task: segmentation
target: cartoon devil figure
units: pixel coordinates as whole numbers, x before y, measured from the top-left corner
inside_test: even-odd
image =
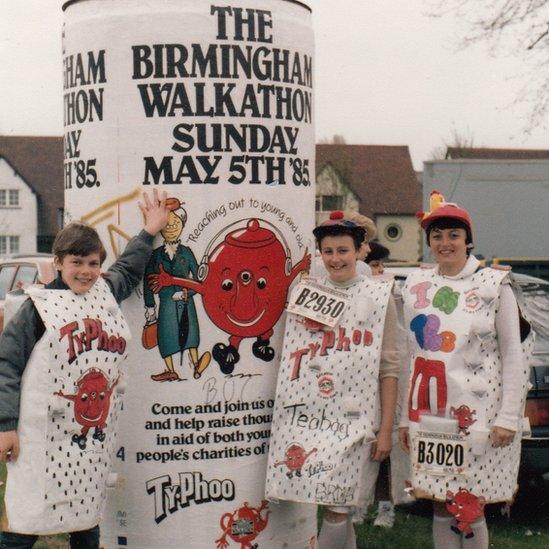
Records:
[[[317,451],[317,448],[313,448],[311,451],[307,452],[305,450],[299,443],[292,443],[287,449],[285,453],[285,461],[275,462],[274,466],[277,467],[281,465],[286,465],[288,469],[286,474],[288,478],[292,478],[294,473],[297,477],[301,477],[301,471],[304,464],[308,457]]]
[[[87,442],[87,435],[90,428],[94,428],[93,438],[101,442],[105,441],[105,435],[104,431],[110,407],[110,400],[113,390],[119,381],[118,377],[111,386],[108,379],[102,371],[94,368],[90,368],[76,381],[77,393],[72,395],[67,395],[60,391],[53,394],[74,402],[74,415],[76,422],[82,426],[81,433],[72,435],[72,442],[77,443],[80,449],[85,449]]]
[[[446,502],[446,507],[449,513],[453,514],[457,522],[457,526],[451,526],[452,530],[458,534],[464,533],[466,538],[470,538],[474,536],[471,524],[482,516],[485,503],[485,498],[476,496],[464,488],[459,488],[458,492],[454,495],[451,491],[447,491]]]
[[[284,310],[289,287],[298,274],[309,269],[311,258],[306,250],[301,260],[293,267],[289,249],[273,231],[261,225],[258,219],[253,218],[236,222],[239,227],[225,235],[224,240],[214,247],[216,237],[212,240],[205,253],[198,271],[198,281],[170,276],[161,266],[159,274],[151,274],[148,278],[151,289],[157,293],[165,286],[177,286],[191,290],[201,295],[205,311],[214,324],[229,335],[229,346],[218,342],[213,348],[212,353],[223,373],[230,374],[240,359],[239,346],[243,338],[257,338],[252,347],[253,355],[264,361],[271,361],[274,357],[274,349],[269,345],[274,326]],[[269,223],[261,220],[264,225]]]
[[[468,428],[477,421],[473,416],[476,412],[476,410],[471,410],[467,405],[462,405],[457,408],[451,407],[450,412],[454,418],[458,420],[458,424],[460,433],[467,435],[469,435]]]
[[[268,502],[264,499],[259,508],[251,508],[246,501],[244,505],[232,513],[227,513],[223,514],[220,520],[220,524],[223,534],[216,542],[216,549],[226,549],[229,545],[227,538],[228,537],[236,543],[240,543],[240,549],[257,549],[258,545],[252,542],[256,539],[260,532],[264,530],[268,523],[268,517],[271,511],[267,511],[263,517],[262,512],[268,508]]]

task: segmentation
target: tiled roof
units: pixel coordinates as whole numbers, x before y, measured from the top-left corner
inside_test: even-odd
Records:
[[[38,236],[54,235],[58,232],[57,221],[57,208],[63,208],[63,137],[27,136],[0,136],[0,156],[8,162],[36,194],[38,198]]]
[[[549,159],[549,150],[523,149],[510,149],[488,148],[469,148],[447,147],[446,159],[495,159],[516,160],[539,159]]]
[[[404,146],[325,144],[316,145],[316,171],[317,175],[329,164],[338,172],[342,179],[354,192],[360,200],[360,212],[369,216],[388,213],[415,214],[422,206],[422,194],[421,187],[415,175],[408,147]]]

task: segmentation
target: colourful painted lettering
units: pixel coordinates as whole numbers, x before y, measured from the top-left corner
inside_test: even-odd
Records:
[[[451,314],[456,308],[458,304],[459,296],[459,292],[455,291],[449,286],[444,286],[439,289],[436,293],[433,299],[433,306],[438,309],[447,314]]]
[[[414,304],[414,308],[419,309],[425,308],[430,304],[430,300],[427,297],[427,291],[432,285],[432,283],[428,281],[425,281],[414,285],[411,287],[410,292],[411,294],[416,296],[416,300]]]

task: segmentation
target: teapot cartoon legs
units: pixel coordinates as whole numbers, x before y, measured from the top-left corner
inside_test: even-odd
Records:
[[[213,357],[218,363],[223,374],[231,374],[234,370],[235,365],[239,362],[240,358],[239,349],[240,344],[243,338],[238,336],[229,336],[229,346],[222,343],[215,344],[212,350]],[[274,350],[270,345],[270,337],[274,331],[270,330],[259,336],[252,346],[252,351],[254,356],[266,362],[272,361],[275,354]]]

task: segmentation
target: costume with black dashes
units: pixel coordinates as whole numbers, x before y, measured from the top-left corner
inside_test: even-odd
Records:
[[[499,306],[501,285],[506,282],[507,272],[490,268],[478,269],[478,260],[471,255],[461,276],[447,277],[439,275],[436,269],[421,269],[409,276],[403,291],[405,318],[412,353],[407,407],[411,438],[415,438],[422,417],[428,415],[458,420],[460,434],[465,437],[468,448],[469,467],[457,474],[430,473],[418,470],[417,457],[412,451],[412,483],[416,496],[444,501],[448,491],[455,493],[460,489],[465,489],[488,502],[510,501],[515,491],[520,455],[521,421],[518,415],[512,429],[518,432],[512,443],[504,448],[494,448],[488,439],[482,454],[472,449],[473,431],[481,431],[486,440],[502,404],[502,363],[496,331],[496,314]],[[525,397],[528,378],[528,365],[524,359],[518,366],[520,370],[519,386],[512,388]]]
[[[115,448],[116,423],[120,412],[121,400],[118,390],[121,374],[120,365],[125,356],[126,343],[130,338],[129,329],[107,283],[101,277],[87,293],[78,296],[69,290],[53,290],[31,287],[27,290],[47,330],[34,348],[22,378],[19,424],[20,454],[16,461],[8,464],[5,504],[8,531],[40,535],[61,532],[86,530],[98,524],[105,499],[106,482]],[[109,414],[87,430],[77,420],[75,412],[76,402],[61,395],[72,397],[77,394],[81,402],[92,398],[103,403],[103,409]],[[78,390],[78,383],[87,377],[95,380],[92,389],[101,387],[97,395]],[[86,331],[86,323],[90,338],[85,339],[80,336]],[[92,425],[97,417],[90,418]]]
[[[334,505],[355,506],[360,505],[362,469],[379,424],[378,401],[379,367],[385,317],[393,281],[359,277],[344,289],[324,279],[321,283],[347,293],[349,304],[335,328],[313,331],[306,329],[301,317],[289,313],[286,323],[281,362],[278,377],[267,473],[266,494],[269,499]]]

